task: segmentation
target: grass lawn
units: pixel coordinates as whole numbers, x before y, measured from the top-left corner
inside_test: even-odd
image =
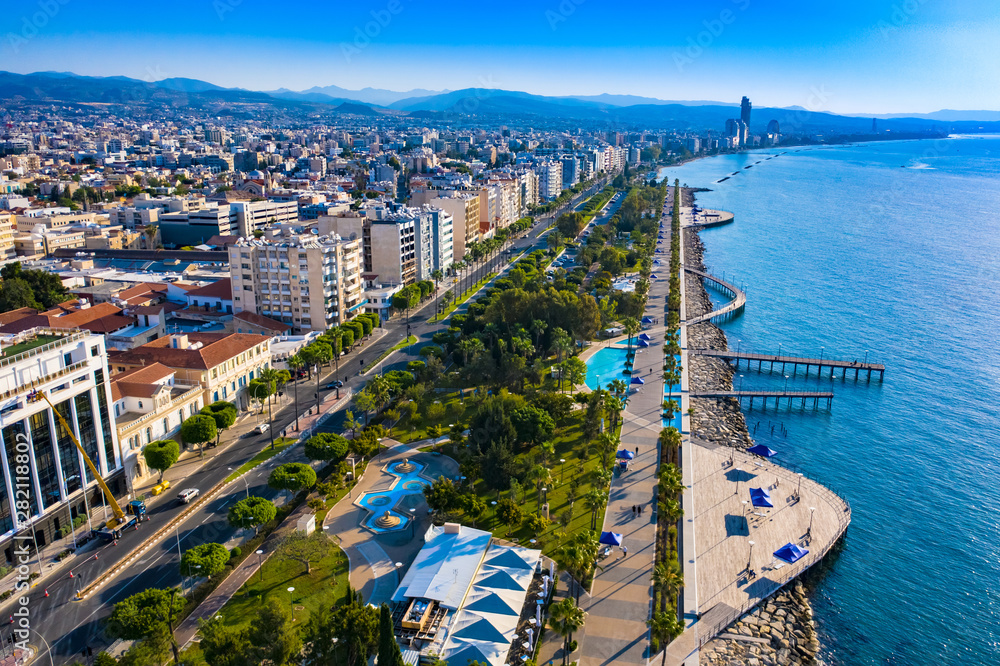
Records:
[[[276,438],[273,451],[269,445],[248,461],[232,472],[225,480],[226,483],[234,480],[257,465],[276,455],[290,446],[294,444],[298,440],[291,438]]]
[[[3,348],[3,356],[9,358],[30,350],[61,339],[61,336],[39,335],[34,338],[8,347]]]
[[[429,319],[430,322],[436,322],[441,321],[447,318],[462,304],[477,294],[477,290],[496,276],[498,274],[494,273],[489,273],[479,281],[469,286],[467,292],[457,300],[451,302],[440,314],[436,314]]]
[[[430,438],[427,430],[435,425],[441,428],[441,436],[447,436],[452,423],[464,425],[473,411],[465,412],[471,405],[468,400],[462,401],[461,392],[456,390],[452,392],[445,392],[429,393],[422,406],[417,412],[417,417],[412,423],[407,415],[402,417],[397,425],[392,429],[392,437],[398,441],[408,443]],[[444,408],[444,414],[435,418],[427,418],[428,407],[438,400]]]
[[[600,463],[596,448],[588,459],[583,458],[583,439],[582,428],[584,410],[576,410],[556,430],[554,438],[555,454],[548,466],[553,480],[546,493],[550,508],[551,524],[539,534],[531,531],[525,524],[512,530],[509,535],[507,526],[494,522],[492,505],[479,521],[478,528],[491,530],[496,537],[510,540],[518,539],[522,545],[530,546],[529,539],[536,539],[535,547],[540,547],[546,555],[551,556],[566,539],[576,533],[589,531],[591,515],[582,499],[585,494],[591,490],[590,473],[599,467]],[[524,497],[515,498],[526,517],[539,511],[538,493],[534,485],[524,487]],[[563,529],[558,520],[560,515],[570,509],[569,490],[574,479],[578,480],[572,518],[567,528]],[[474,491],[488,503],[497,499],[497,492],[487,488],[484,482],[480,480],[474,484]],[[529,458],[531,451],[518,454],[518,460]],[[603,521],[603,512],[597,519]],[[450,449],[446,443],[445,453]],[[565,458],[565,464],[559,462]]]
[[[254,575],[219,612],[225,624],[234,627],[247,626],[255,615],[255,611],[265,599],[274,598],[283,603],[292,605],[294,618],[298,626],[303,626],[311,613],[324,604],[331,606],[338,604],[345,598],[348,581],[348,565],[346,556],[340,548],[331,541],[329,554],[319,561],[312,563],[310,574],[306,574],[304,564],[293,560],[278,560],[276,555],[265,562],[261,572]],[[207,665],[196,642],[183,653],[183,663],[193,666]],[[286,591],[289,587],[295,587],[293,594]]]

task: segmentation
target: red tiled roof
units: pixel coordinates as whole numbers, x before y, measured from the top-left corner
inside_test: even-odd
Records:
[[[191,298],[219,298],[225,300],[232,300],[232,295],[231,278],[226,278],[188,292],[187,296]]]
[[[270,336],[249,334],[201,333],[187,333],[189,345],[198,342],[204,344],[199,350],[171,348],[172,336],[163,337],[113,356],[113,362],[122,365],[140,365],[158,362],[172,368],[210,369],[270,339]]]
[[[131,319],[120,315],[121,309],[110,303],[100,303],[84,309],[69,307],[77,301],[67,301],[47,311],[25,316],[0,325],[0,332],[9,333],[16,333],[36,327],[71,328],[83,328],[97,332],[105,332],[117,330],[132,323]]]

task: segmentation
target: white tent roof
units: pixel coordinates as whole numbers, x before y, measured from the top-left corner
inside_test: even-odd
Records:
[[[432,526],[425,535],[425,544],[410,567],[393,596],[393,601],[400,601],[406,598],[418,598],[436,600],[444,609],[455,610],[460,606],[482,561],[490,542],[491,533],[463,526],[458,531],[450,531],[445,527]]]

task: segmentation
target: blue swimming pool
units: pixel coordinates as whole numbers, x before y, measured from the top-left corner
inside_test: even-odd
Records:
[[[412,468],[406,471],[400,471],[405,461],[395,461],[385,468],[385,472],[398,477],[389,490],[364,493],[354,503],[372,513],[363,520],[363,525],[376,532],[391,532],[406,529],[410,519],[409,512],[396,510],[401,500],[410,495],[421,495],[424,487],[431,483],[419,475],[426,465],[412,461],[407,461]],[[391,527],[380,526],[375,522],[387,512],[392,516],[398,519],[398,523]]]
[[[586,384],[592,391],[600,387],[607,388],[610,382],[617,379],[629,380],[629,376],[625,374],[627,349],[622,348],[608,347],[599,350],[586,361],[587,369]]]

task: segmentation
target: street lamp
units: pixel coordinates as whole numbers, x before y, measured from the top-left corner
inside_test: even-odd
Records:
[[[258,556],[259,562],[260,580],[262,584],[263,581],[262,557],[264,552],[263,549],[259,549],[255,551]]]
[[[736,494],[738,495],[739,482],[740,482],[742,475],[743,470],[741,468],[737,468],[733,471],[735,472],[737,477],[736,482]]]
[[[740,380],[738,392],[742,392],[742,387],[744,375],[740,374],[742,375],[739,375]]]
[[[294,603],[293,599],[291,595],[295,590],[295,588],[290,586],[290,587],[286,588],[290,595],[290,610],[292,611],[293,615],[293,622],[294,620]]]
[[[755,544],[753,540],[748,541],[749,547],[748,561],[746,568],[747,571],[752,571],[751,566],[752,550]]]
[[[564,466],[566,461],[564,458],[560,458],[561,467],[560,470],[560,483],[564,482],[563,481],[564,475]]]
[[[787,391],[787,384],[789,377],[788,375],[785,375],[785,383],[784,388],[786,393]]]
[[[865,350],[865,358],[864,363],[867,364],[868,350]]]
[[[800,498],[801,486],[802,479],[804,475],[803,473],[798,473],[798,485],[796,493],[796,499]]]
[[[492,500],[491,504],[493,508],[493,528],[495,531],[496,527],[496,510],[497,500]]]
[[[411,538],[415,538],[416,519],[415,516],[416,508],[410,508],[409,511],[411,518],[411,528],[412,526]]]
[[[247,480],[245,476],[246,475],[241,475],[240,479],[244,480],[246,491],[247,499],[249,499],[249,489]],[[234,471],[234,468],[230,467],[226,468],[230,471]]]
[[[777,356],[780,357],[781,355],[781,353],[782,343],[779,343],[778,347],[778,351]]]
[[[809,507],[810,515],[810,519],[809,526],[807,530],[807,537],[811,537],[811,530],[813,522],[814,513],[816,509],[815,507]]]

